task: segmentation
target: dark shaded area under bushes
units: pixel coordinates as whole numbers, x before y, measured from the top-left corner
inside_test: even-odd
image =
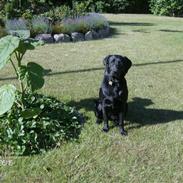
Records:
[[[48,11],[53,10],[57,7],[65,5],[70,7],[71,9],[75,9],[78,11],[82,10],[90,12],[96,11],[95,12],[116,13],[149,13],[149,1],[147,0],[74,0],[76,1],[70,0],[65,0],[61,1],[57,0],[47,0],[43,1],[39,0],[38,1],[24,0],[19,1],[13,0],[10,2],[3,0],[0,4],[2,14],[6,15],[9,18],[25,16],[31,16],[37,14],[43,13]]]
[[[98,12],[113,13],[150,13],[149,6],[149,0],[77,0],[77,2],[83,2],[87,4],[86,9],[89,11],[93,10]]]
[[[8,18],[21,17],[21,16],[26,17],[30,17],[36,14],[42,14],[51,10],[54,11],[56,7],[61,7],[64,5],[69,7],[74,12],[91,12],[114,13],[136,13],[143,14],[152,13],[157,15],[178,16],[183,16],[183,0],[166,0],[168,1],[162,0],[65,0],[61,1],[57,0],[36,0],[38,1],[32,0],[18,0],[20,1],[14,0],[10,1],[2,0],[0,3],[0,13]]]

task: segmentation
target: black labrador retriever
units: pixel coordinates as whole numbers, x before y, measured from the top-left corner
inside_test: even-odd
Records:
[[[124,118],[127,112],[127,106],[128,92],[127,83],[125,77],[125,76],[132,64],[132,62],[126,57],[124,57],[120,55],[108,55],[104,60],[105,69],[104,76],[99,92],[99,98],[96,102],[96,109],[95,114],[97,118],[96,123],[100,123],[104,120],[104,124],[103,131],[108,133],[109,127],[108,121],[111,120],[118,124],[120,129],[120,133],[123,135],[127,135],[127,133],[124,128]]]

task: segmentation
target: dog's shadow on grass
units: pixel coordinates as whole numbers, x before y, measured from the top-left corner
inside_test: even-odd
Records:
[[[135,97],[137,98],[133,98],[128,104],[128,113],[126,119],[133,127],[131,128],[138,128],[147,125],[153,125],[171,122],[177,120],[183,120],[183,111],[179,111],[167,109],[157,109],[150,106],[155,103],[150,99],[144,98]],[[95,98],[90,98],[88,99],[84,99],[78,102],[72,101],[68,104],[74,106],[79,110],[84,108],[87,111],[94,111],[95,110],[94,105]]]
[[[133,98],[128,104],[129,108],[128,110],[127,121],[132,124],[135,123],[139,125],[136,127],[139,127],[147,125],[152,125],[166,123],[171,122],[177,120],[183,120],[183,111],[179,111],[167,109],[161,109],[153,108],[150,106],[154,104],[152,100],[150,99],[145,98],[141,98],[135,97],[137,98]]]

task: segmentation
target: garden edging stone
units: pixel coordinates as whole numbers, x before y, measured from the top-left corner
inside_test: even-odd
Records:
[[[53,34],[55,35],[47,34],[39,34],[34,38],[37,40],[41,40],[45,42],[46,43],[56,43],[71,42],[86,41],[98,39],[105,38],[109,36],[110,34],[110,27],[106,27],[97,31],[92,30],[87,32],[88,33],[83,34],[83,33],[76,32],[72,32],[70,35],[61,33],[62,34]]]
[[[51,34],[38,34],[35,38],[36,40],[40,40],[45,42],[46,43],[54,43],[54,39]]]
[[[55,43],[66,42],[71,42],[71,37],[67,34],[62,34],[64,33],[60,34],[55,34],[54,37]]]
[[[84,34],[77,32],[73,32],[72,34],[71,32],[71,37],[73,42],[82,41],[84,41],[85,40],[84,35]]]

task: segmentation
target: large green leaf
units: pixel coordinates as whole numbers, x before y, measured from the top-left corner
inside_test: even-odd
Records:
[[[3,85],[0,89],[0,115],[4,114],[6,112],[11,109],[12,105],[14,104],[15,98],[15,93],[16,89],[14,85],[8,84],[10,85]]]
[[[43,87],[44,83],[44,77],[43,79],[44,73],[44,69],[38,64],[33,62],[29,62],[27,65],[28,74],[29,76],[29,80],[30,86],[32,90],[33,91],[37,90]]]
[[[4,66],[8,61],[9,60],[11,55],[19,46],[20,39],[17,37],[9,35],[9,36],[4,37],[0,39],[0,69],[4,67]]]
[[[23,41],[23,38],[20,42],[20,44],[18,50],[18,51],[23,54],[28,50],[34,50],[37,46],[41,46],[45,44],[43,43],[45,42],[37,40],[30,38],[28,39],[24,39]]]
[[[40,108],[34,108],[30,109],[26,109],[25,111],[22,111],[22,117],[26,119],[29,119],[39,115],[42,111]]]

